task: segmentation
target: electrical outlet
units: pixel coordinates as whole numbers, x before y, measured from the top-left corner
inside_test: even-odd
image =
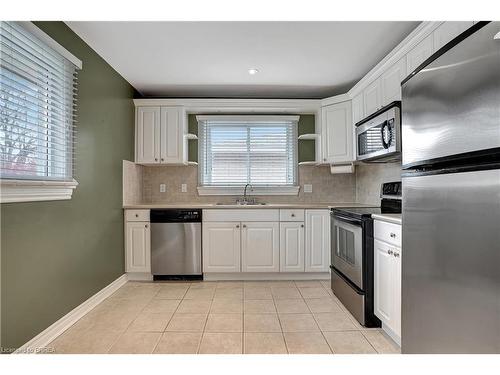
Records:
[[[307,193],[312,193],[312,184],[304,184],[304,192]]]
[[[186,193],[187,191],[187,184],[181,184],[181,192]]]
[[[161,185],[160,183],[160,193],[165,193],[166,191],[166,184],[162,183]]]

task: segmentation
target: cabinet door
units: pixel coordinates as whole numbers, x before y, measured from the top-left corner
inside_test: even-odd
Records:
[[[280,222],[280,250],[279,254],[280,262],[280,272],[304,272],[305,268],[304,264],[305,260],[304,249],[305,242],[304,241],[304,222]]]
[[[402,96],[401,93],[401,83],[404,78],[406,78],[406,57],[404,57],[386,71],[381,77],[382,102],[382,106],[387,105],[394,101],[400,101]]]
[[[279,222],[244,222],[242,225],[242,239],[241,243],[242,249],[242,272],[279,272]]]
[[[344,102],[328,106],[322,108],[322,117],[323,161],[330,163],[336,163],[349,162],[353,161],[352,144],[352,128],[352,110],[350,101]]]
[[[361,93],[352,99],[352,119],[353,125],[360,121],[364,118],[363,97],[363,93]]]
[[[389,245],[378,240],[374,240],[374,311],[376,316],[383,322],[392,328],[394,317],[394,284],[395,280],[394,269],[394,263],[393,248]]]
[[[400,248],[395,248],[394,251],[393,269],[394,277],[393,285],[394,287],[394,301],[393,316],[394,316],[392,328],[395,333],[401,338],[401,308],[402,298],[401,294],[402,288],[402,281],[401,277],[402,269],[402,261],[401,259],[402,253]]]
[[[433,32],[434,46],[434,50],[436,51],[438,50],[457,36],[469,28],[473,25],[473,21],[447,21],[442,24]]]
[[[125,267],[127,272],[144,272],[151,273],[151,261],[150,238],[150,230],[148,222],[126,222],[125,227],[126,237],[125,235],[126,263]]]
[[[330,210],[306,210],[306,220],[305,224],[306,228],[305,245],[305,272],[329,272],[330,260]]]
[[[382,107],[381,102],[382,102],[381,97],[381,84],[380,79],[376,79],[376,80],[364,89],[363,94],[364,108],[364,112],[365,118],[375,112]]]
[[[409,74],[413,72],[416,68],[432,55],[434,51],[433,44],[433,35],[431,34],[414,47],[407,55],[407,66],[406,73]]]
[[[136,163],[154,164],[160,162],[160,107],[139,107],[135,110],[137,111],[136,124]]]
[[[240,222],[219,222],[209,223],[205,222],[203,225],[203,272],[240,272]]]
[[[161,107],[161,121],[160,138],[161,136],[160,157],[161,163],[168,164],[179,164],[183,163],[184,135],[184,126],[183,111],[177,107]]]

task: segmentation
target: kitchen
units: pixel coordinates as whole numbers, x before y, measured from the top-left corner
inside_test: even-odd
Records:
[[[1,146],[14,148],[15,159],[2,150],[2,351],[15,353],[104,354],[401,354],[500,353],[498,289],[500,190],[500,23],[493,21],[422,21],[294,23],[112,22],[88,21],[56,22],[2,21],[2,127]],[[338,65],[336,90],[313,84],[313,72],[299,66],[316,47],[309,45],[295,66],[304,77],[302,86],[270,84],[288,56],[284,39],[325,32],[347,33],[366,49],[377,49],[365,62],[352,48]],[[235,79],[231,64],[221,57],[223,50],[245,61],[244,79]],[[183,76],[199,55],[221,64]],[[19,158],[30,138],[40,140],[33,157]],[[37,82],[34,65],[49,71],[53,85]],[[165,50],[179,50],[188,43],[194,48],[172,62]],[[16,229],[26,221],[34,232],[22,237]],[[248,55],[285,46],[257,59]],[[47,90],[55,103],[40,98],[38,90]],[[163,52],[154,47],[167,40],[169,44]],[[332,68],[318,64],[320,75]],[[137,49],[132,59],[128,53],[132,44]],[[227,70],[228,77],[221,80],[220,72]],[[257,43],[251,33],[263,35]],[[229,34],[239,42],[229,44]],[[38,261],[48,272],[35,267]]]

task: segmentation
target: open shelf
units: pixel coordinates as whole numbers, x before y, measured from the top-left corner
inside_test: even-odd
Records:
[[[317,139],[319,135],[315,133],[310,133],[312,134],[303,134],[298,136],[298,139],[301,140],[315,140]]]

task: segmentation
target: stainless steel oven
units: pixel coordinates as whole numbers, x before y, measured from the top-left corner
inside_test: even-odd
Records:
[[[346,276],[356,285],[363,290],[363,230],[361,224],[361,220],[347,217],[338,213],[333,215],[332,226],[332,232],[334,244],[333,259],[332,263],[335,268]]]
[[[356,124],[357,156],[357,160],[373,162],[387,162],[401,159],[401,121],[400,108],[401,102],[393,102],[365,119]]]

